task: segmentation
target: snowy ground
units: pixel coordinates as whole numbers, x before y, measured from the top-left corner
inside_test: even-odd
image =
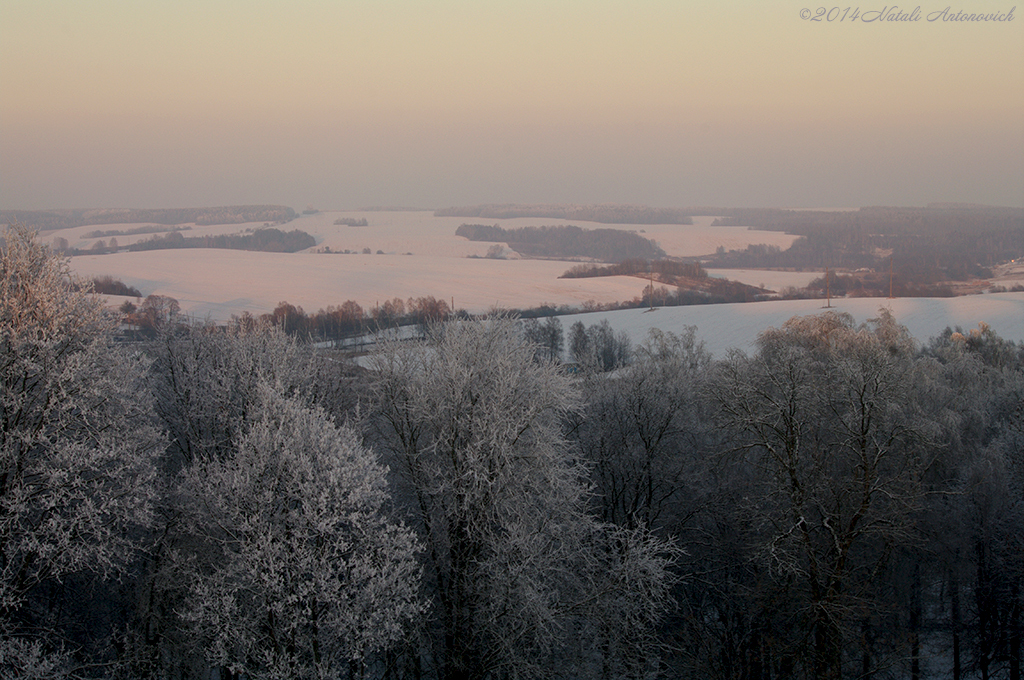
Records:
[[[749,354],[754,350],[758,335],[769,327],[778,327],[791,317],[815,314],[825,311],[821,300],[787,300],[750,303],[659,308],[652,312],[639,309],[574,315],[561,317],[564,332],[573,323],[580,321],[589,326],[606,318],[614,329],[627,332],[635,345],[643,340],[651,328],[680,333],[688,326],[696,326],[698,336],[716,357],[723,357],[729,348],[737,348]],[[882,298],[833,299],[832,307],[835,311],[851,313],[858,323],[876,317],[880,308],[889,308],[899,323],[907,327],[913,336],[922,344],[941,333],[946,327],[976,328],[979,322],[988,323],[1000,337],[1024,342],[1024,293],[1000,293],[949,298],[903,298],[890,300]]]
[[[782,233],[751,230],[744,227],[710,227],[713,217],[697,217],[694,225],[609,225],[542,218],[476,220],[458,217],[434,217],[431,212],[346,212],[307,214],[279,228],[304,230],[317,238],[316,249],[349,250],[359,254],[320,254],[313,252],[283,254],[205,249],[169,250],[76,256],[71,267],[82,277],[109,275],[137,288],[145,295],[156,293],[176,298],[185,313],[222,322],[241,312],[266,313],[285,300],[312,312],[353,299],[367,309],[386,299],[433,296],[475,313],[494,308],[525,308],[547,303],[578,306],[585,302],[610,303],[640,297],[646,282],[633,277],[609,277],[586,279],[558,279],[574,263],[548,260],[480,260],[492,243],[471,242],[454,234],[462,222],[500,223],[504,227],[576,224],[586,229],[609,228],[631,229],[657,241],[672,256],[694,256],[713,253],[719,245],[731,250],[762,242],[786,248],[796,237]],[[99,225],[44,233],[41,237],[48,242],[56,235],[67,239],[72,247],[89,248],[100,239],[84,237],[94,230],[129,230],[136,225]],[[185,236],[233,233],[263,225],[194,226]],[[777,273],[745,272],[743,280],[756,285],[776,280]],[[366,228],[333,225],[339,217],[368,220]],[[120,248],[153,235],[115,236]]]
[[[709,276],[728,279],[778,292],[787,287],[800,288],[806,287],[811,281],[824,275],[824,271],[797,272],[748,269],[707,269]]]
[[[311,312],[352,299],[368,310],[385,299],[433,296],[475,313],[494,308],[523,308],[548,303],[578,306],[589,299],[603,304],[639,297],[646,283],[634,277],[558,279],[572,263],[547,260],[491,260],[466,257],[484,254],[491,244],[470,242],[454,234],[462,222],[500,223],[504,228],[575,223],[589,229],[610,227],[632,229],[656,240],[672,256],[694,256],[712,253],[719,245],[732,250],[761,242],[787,248],[795,236],[736,227],[710,227],[711,217],[695,217],[695,225],[608,225],[541,218],[475,220],[457,217],[435,218],[431,212],[348,212],[306,214],[281,228],[304,230],[316,237],[319,248],[354,251],[360,254],[282,254],[204,249],[154,251],[73,257],[71,267],[82,276],[112,275],[146,294],[157,293],[178,299],[184,313],[221,322],[240,312],[265,313],[284,300]],[[651,312],[630,310],[563,317],[565,327],[578,319],[589,325],[605,318],[640,342],[652,326],[671,332],[693,324],[717,356],[731,346],[750,352],[759,333],[769,326],[778,326],[792,316],[821,312],[821,300],[797,300],[741,304],[664,308]],[[876,315],[880,306],[888,306],[921,342],[939,334],[947,325],[973,328],[983,320],[1004,337],[1024,341],[1024,293],[1002,293],[943,299],[837,299],[832,306],[863,321]],[[754,270],[714,270],[711,274],[773,289],[804,285],[821,272],[773,272]],[[85,227],[42,234],[45,242],[58,235],[68,239],[72,246],[88,248],[96,239],[84,239],[84,234],[97,229],[131,229],[134,224]],[[185,235],[233,233],[262,224],[195,227]],[[998,283],[1008,285],[1024,278],[1024,266],[1006,266]],[[333,225],[338,217],[367,218],[367,228]],[[117,236],[120,247],[151,235]],[[373,254],[361,254],[368,247]]]

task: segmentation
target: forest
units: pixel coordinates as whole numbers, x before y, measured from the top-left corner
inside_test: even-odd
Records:
[[[761,334],[756,350],[714,360],[691,329],[679,335],[655,332],[637,346],[607,326],[501,315],[426,323],[420,340],[381,336],[378,349],[358,363],[290,336],[279,327],[247,316],[226,327],[190,323],[167,308],[145,341],[115,342],[116,319],[25,226],[12,226],[0,252],[0,678],[301,678],[473,680],[536,678],[824,678],[1005,678],[1019,680],[1024,571],[1024,349],[987,326],[949,330],[921,345],[886,311],[863,326],[836,312],[796,318]]]
[[[629,259],[665,257],[665,253],[657,244],[633,232],[614,229],[585,229],[575,226],[551,226],[504,228],[498,225],[462,224],[456,229],[456,234],[472,241],[507,243],[509,247],[526,257],[537,257],[561,259],[585,258],[614,263]]]
[[[727,217],[717,218],[712,225],[725,226],[745,225],[752,228],[781,231],[802,236],[786,251],[766,246],[750,246],[742,251],[720,251],[712,258],[713,266],[728,267],[843,268],[852,270],[862,268],[888,272],[891,265],[903,284],[913,288],[944,282],[990,277],[993,265],[1024,256],[1024,213],[1023,209],[940,204],[923,208],[868,207],[853,211],[799,211],[760,209],[730,210]]]
[[[246,205],[202,208],[162,209],[79,209],[40,211],[28,211],[6,210],[0,211],[0,223],[11,223],[15,221],[32,226],[41,231],[64,229],[88,225],[151,223],[165,225],[177,225],[191,223],[198,225],[236,224],[258,222],[283,224],[298,217],[292,208],[276,205]]]
[[[265,227],[243,234],[229,234],[186,237],[179,231],[172,231],[163,236],[155,236],[149,239],[138,241],[128,246],[128,251],[141,251],[165,249],[196,248],[214,248],[270,252],[285,252],[292,253],[314,246],[317,242],[312,235],[297,229],[287,232],[275,228]]]

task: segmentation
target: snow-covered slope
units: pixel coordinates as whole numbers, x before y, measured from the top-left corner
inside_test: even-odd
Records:
[[[750,353],[754,350],[758,335],[769,327],[778,327],[791,317],[815,314],[826,311],[821,300],[787,300],[750,303],[659,308],[653,311],[639,309],[602,312],[560,317],[567,335],[571,324],[580,321],[589,326],[606,318],[614,329],[627,332],[634,344],[642,342],[651,328],[677,333],[689,326],[696,326],[698,336],[716,357],[722,357],[730,347]],[[950,298],[911,298],[889,299],[879,298],[833,299],[832,310],[839,312],[848,312],[860,323],[876,317],[880,308],[889,308],[899,323],[907,327],[920,344],[939,334],[948,326],[970,329],[983,322],[992,327],[1000,337],[1024,342],[1024,293],[1001,293]]]

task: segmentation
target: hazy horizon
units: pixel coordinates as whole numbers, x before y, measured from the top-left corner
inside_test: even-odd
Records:
[[[467,0],[232,2],[221,0],[139,3],[126,0],[0,0],[0,208],[171,207],[268,203],[332,209],[403,205],[429,208],[482,203],[627,203],[666,207],[715,205],[805,208],[955,202],[1024,207],[1024,8],[1014,8],[1012,21],[950,22],[941,15],[947,4],[921,5],[915,21],[812,20],[818,7],[799,3],[596,1],[474,3]],[[971,2],[967,11],[1007,16],[1013,3]],[[865,12],[894,9],[881,3]]]

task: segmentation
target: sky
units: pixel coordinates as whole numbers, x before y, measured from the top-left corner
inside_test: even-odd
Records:
[[[239,204],[284,204],[295,208],[350,209],[371,206],[441,207],[485,203],[627,203],[669,207],[697,206],[844,207],[962,202],[1024,207],[1024,9],[1007,0],[929,0],[927,4],[838,6],[785,1],[733,0],[0,0],[0,209],[190,207]],[[949,21],[959,13],[982,13],[1009,21]]]

